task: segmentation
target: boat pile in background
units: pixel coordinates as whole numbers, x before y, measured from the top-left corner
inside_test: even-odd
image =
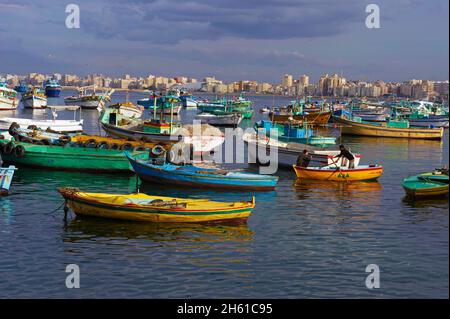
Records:
[[[64,99],[66,106],[48,106],[53,119],[0,118],[0,152],[2,159],[10,163],[44,168],[96,172],[135,173],[143,182],[231,190],[274,191],[279,177],[226,169],[209,162],[194,161],[193,155],[210,154],[224,143],[224,133],[214,126],[238,127],[244,119],[251,119],[254,114],[252,102],[241,96],[231,99],[197,100],[186,90],[172,90],[164,94],[151,93],[150,97],[138,100],[136,105],[128,101],[107,105],[114,90],[96,92],[96,87],[80,87],[78,94]],[[340,134],[361,136],[432,139],[442,139],[444,127],[448,126],[448,110],[434,104],[402,101],[396,104],[368,103],[331,105],[324,101],[317,103],[301,99],[279,108],[264,108],[262,113],[267,114],[267,118],[254,124],[254,131],[241,136],[249,152],[249,163],[289,167],[299,180],[316,180],[347,183],[359,181],[375,181],[383,174],[383,167],[378,164],[360,164],[361,154],[353,153],[354,160],[347,160],[336,146],[336,136],[322,136],[315,129],[332,121],[340,126]],[[84,193],[72,188],[60,188],[59,191],[66,201],[66,205],[79,215],[157,222],[195,222],[244,221],[254,208],[255,200],[231,203],[133,194]],[[409,196],[416,197],[448,194],[448,172],[435,172],[405,178],[402,185]],[[23,82],[16,88],[22,92],[23,107],[46,108],[47,97],[59,95],[61,88],[56,81],[46,81],[44,88],[27,87]],[[99,123],[108,136],[82,135],[83,127],[81,112],[83,108],[100,110]],[[17,92],[0,84],[0,108],[17,108]],[[201,124],[181,125],[173,117],[183,109],[198,109],[201,113],[194,116]],[[9,189],[15,166],[0,169],[2,194]],[[74,110],[74,120],[57,120],[57,111]],[[276,158],[261,158],[261,154],[266,154],[277,150]],[[150,119],[141,119],[145,109],[149,109]],[[305,153],[309,154],[307,165],[300,161]]]

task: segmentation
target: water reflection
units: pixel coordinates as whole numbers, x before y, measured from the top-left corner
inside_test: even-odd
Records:
[[[10,199],[8,198],[4,198],[0,197],[0,219],[2,223],[6,226],[8,226],[11,224],[13,217],[14,208]]]
[[[106,238],[119,240],[123,245],[127,245],[126,240],[133,239],[148,240],[159,243],[166,242],[178,242],[213,243],[217,242],[250,241],[253,239],[253,233],[249,228],[247,224],[223,224],[217,225],[197,224],[175,223],[140,223],[84,217],[77,217],[65,223],[64,230],[64,241],[75,243],[75,242],[88,240],[98,241]]]

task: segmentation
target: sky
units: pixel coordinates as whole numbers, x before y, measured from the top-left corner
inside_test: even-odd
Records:
[[[288,73],[297,78],[307,73],[314,82],[324,73],[338,73],[351,80],[367,80],[402,81],[414,79],[449,80],[449,0],[201,0],[38,0],[0,0],[0,73],[26,74],[32,72],[82,74],[98,73],[111,76],[133,75],[145,76],[150,74],[168,76],[182,75],[201,79],[209,75],[225,81],[252,80],[280,83],[283,74]],[[380,28],[366,28],[366,6],[371,3],[377,4],[380,9]],[[71,3],[78,5],[80,10],[80,28],[66,28],[66,6]]]

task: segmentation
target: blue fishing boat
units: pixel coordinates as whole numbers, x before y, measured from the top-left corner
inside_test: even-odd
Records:
[[[58,82],[54,79],[49,79],[51,80],[46,81],[44,85],[45,89],[45,93],[47,97],[59,97],[62,89]]]
[[[19,85],[16,85],[13,89],[19,93],[24,93],[28,91],[28,86],[25,81],[20,81]]]
[[[315,135],[313,131],[310,126],[305,123],[300,124],[290,123],[272,123],[271,121],[263,120],[255,123],[254,127],[257,132],[263,131],[263,134],[276,139],[280,141],[297,143],[316,146],[319,147],[324,147],[336,144],[336,137],[329,137],[319,136]]]
[[[0,167],[0,195],[7,195],[9,192],[9,190],[14,173],[17,169],[15,166],[11,165],[8,167]],[[1,157],[0,159],[0,164],[1,162]]]
[[[151,161],[146,161],[134,158],[127,152],[125,153],[131,164],[134,170],[141,180],[149,182],[153,182],[183,186],[240,190],[247,190],[266,191],[274,189],[278,181],[278,177],[274,176],[237,172],[213,168],[203,168],[192,165],[175,165],[164,161],[153,165]]]

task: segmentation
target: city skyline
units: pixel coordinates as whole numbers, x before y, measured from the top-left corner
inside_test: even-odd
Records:
[[[32,72],[51,73],[57,72],[83,75],[98,73],[117,77],[126,73],[142,76],[153,74],[163,74],[174,77],[182,74],[189,77],[202,78],[212,75],[229,82],[245,79],[276,83],[284,72],[296,75],[308,74],[313,82],[317,82],[323,73],[336,73],[353,80],[400,82],[416,78],[440,81],[448,79],[448,1],[438,0],[430,2],[418,0],[389,2],[379,0],[381,26],[378,30],[365,27],[367,1],[350,0],[335,7],[328,1],[287,0],[275,1],[190,1],[164,0],[145,2],[136,0],[120,1],[99,1],[92,4],[84,0],[75,2],[80,6],[80,29],[67,29],[64,23],[67,16],[64,3],[49,0],[41,1],[20,0],[10,1],[0,0],[0,40],[10,45],[1,48],[4,73],[24,74]]]

